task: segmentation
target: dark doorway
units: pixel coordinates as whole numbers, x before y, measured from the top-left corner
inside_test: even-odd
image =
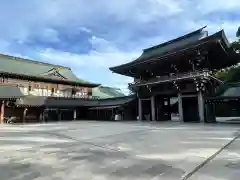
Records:
[[[74,117],[73,118],[74,114],[73,110],[69,109],[62,109],[60,110],[61,114],[61,120],[64,121],[71,121],[75,118]]]
[[[45,122],[53,122],[58,121],[58,114],[57,109],[47,109],[49,110],[45,110],[44,113],[44,118]]]
[[[183,111],[183,118],[184,122],[200,122],[200,120],[198,108],[198,98],[196,97],[185,97],[182,99]]]
[[[143,120],[148,121],[152,119],[151,116],[151,100],[150,99],[148,100],[142,100],[142,108],[143,116]]]
[[[171,120],[171,115],[170,102],[170,98],[166,97],[158,96],[156,96],[156,117],[157,115],[156,120],[159,121],[166,121]]]

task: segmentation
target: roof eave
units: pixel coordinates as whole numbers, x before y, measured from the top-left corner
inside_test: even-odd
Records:
[[[119,70],[128,66],[132,64],[132,62],[128,62],[130,63],[126,63],[118,66],[108,68],[110,69],[110,70],[116,73],[118,73]]]
[[[98,84],[90,83],[86,84],[80,83],[82,84],[78,84],[80,85],[88,87],[92,87],[93,88],[98,87],[102,84]]]
[[[183,40],[186,38],[190,37],[196,34],[200,34],[207,26],[205,26],[201,28],[189,33],[179,37],[163,43],[149,48],[143,50],[143,52],[156,48],[164,46],[169,44],[174,43],[178,41]]]
[[[200,42],[195,45],[186,46],[176,51],[183,51],[185,49],[190,49],[196,46],[199,46],[203,44],[206,44],[206,42],[211,41],[217,41],[215,40],[220,39],[225,43],[223,44],[227,46],[225,47],[229,47],[229,43],[227,39],[223,30],[222,30],[218,32],[201,40],[197,41]],[[148,59],[141,61],[138,62],[134,61],[128,63],[113,67],[109,68],[113,72],[121,74],[121,70],[130,68],[130,67],[134,66],[148,62],[152,61],[153,60],[157,58],[148,58]],[[172,53],[171,51],[170,53],[163,55],[164,56],[159,55],[159,59],[162,59],[163,57],[167,57],[171,55]]]
[[[156,46],[151,47],[146,49],[143,49],[143,53],[140,56],[140,57],[135,60],[131,61],[131,62],[120,65],[119,66],[111,67],[109,69],[114,72],[119,70],[120,69],[132,64],[134,64],[136,60],[140,59],[143,55],[145,51],[161,46],[168,44],[173,43],[176,41],[178,41],[194,34],[197,34],[202,32],[207,26],[205,26],[197,30],[185,35],[169,41]]]
[[[13,77],[18,78],[20,77],[24,79],[30,79],[28,78],[35,80],[39,80],[45,82],[53,82],[60,83],[68,85],[75,85],[79,86],[92,87],[96,87],[100,86],[100,84],[90,83],[79,82],[73,81],[53,79],[41,77],[24,75],[13,73],[4,72],[0,72],[0,74],[2,74]]]

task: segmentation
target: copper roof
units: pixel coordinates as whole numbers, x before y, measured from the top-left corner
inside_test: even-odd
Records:
[[[25,59],[6,55],[2,54],[0,54],[0,74],[11,76],[20,77],[24,79],[29,79],[29,78],[34,80],[39,79],[43,81],[48,81],[61,83],[68,84],[72,84],[79,85],[95,87],[100,85],[98,84],[90,83],[90,82],[83,80],[79,78],[74,74],[70,68],[62,66],[41,62]],[[60,78],[56,76],[50,74],[47,72],[56,72],[61,76],[65,78]]]

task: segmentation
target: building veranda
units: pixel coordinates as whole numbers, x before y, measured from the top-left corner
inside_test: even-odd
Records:
[[[223,30],[211,35],[206,31],[206,27],[200,29],[173,40],[167,42],[144,50],[141,56],[135,60],[125,64],[110,68],[113,72],[134,78],[134,82],[128,85],[136,94],[138,98],[138,116],[140,120],[146,119],[156,121],[168,120],[171,119],[172,106],[171,108],[170,98],[177,97],[178,101],[178,112],[181,121],[188,122],[215,122],[214,108],[212,103],[207,103],[206,99],[214,95],[218,86],[222,85],[222,81],[215,77],[215,73],[221,69],[234,65],[239,62],[239,56],[233,49],[227,39]]]

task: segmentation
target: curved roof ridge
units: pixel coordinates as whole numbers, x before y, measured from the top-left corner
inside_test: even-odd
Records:
[[[4,54],[2,53],[0,53],[0,56],[3,56],[12,60],[19,61],[24,61],[30,63],[39,64],[48,66],[52,66],[57,68],[58,67],[71,70],[71,68],[65,66],[53,64],[45,62],[38,61],[30,59],[18,57]]]
[[[120,88],[109,86],[101,85],[98,87],[103,88],[107,88],[116,89],[120,89]]]
[[[196,47],[209,41],[209,39],[213,39],[222,38],[224,42],[225,43],[229,42],[228,41],[225,35],[224,30],[221,30],[215,33],[205,37],[200,40],[195,42],[195,43],[188,45],[188,47],[177,49],[177,51],[185,51],[194,47]],[[154,56],[151,56],[145,59],[138,60],[143,56],[144,52],[140,57],[135,60],[118,66],[108,68],[112,71],[117,68],[120,68],[128,66],[133,66],[139,64],[140,64],[154,60]],[[166,53],[166,54],[159,55],[159,58],[157,59],[163,59],[168,56],[170,56],[176,53],[176,48],[175,51]]]
[[[158,48],[162,47],[175,42],[179,41],[194,35],[197,34],[201,33],[207,26],[205,26],[199,29],[184,35],[177,38],[173,39],[169,41],[167,41],[161,44],[159,44],[149,48],[143,49],[143,52],[147,52],[155,49]]]

